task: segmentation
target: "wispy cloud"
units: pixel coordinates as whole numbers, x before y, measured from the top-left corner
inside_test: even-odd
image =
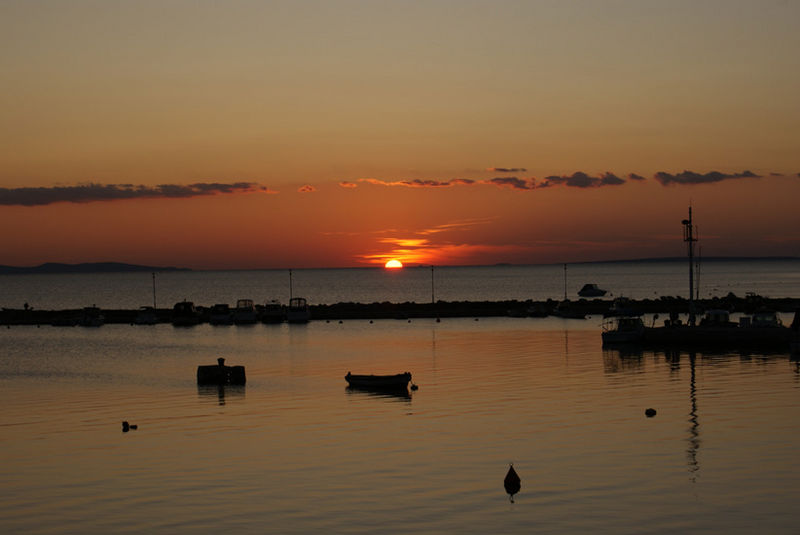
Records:
[[[659,172],[655,174],[654,178],[663,185],[688,185],[714,183],[730,179],[751,178],[760,178],[760,176],[755,174],[748,170],[738,173],[728,174],[714,171],[702,174],[687,170],[675,175],[664,172]]]
[[[509,173],[523,173],[527,171],[527,169],[521,167],[517,168],[495,167],[490,167],[485,170],[490,172]]]
[[[311,185],[302,185],[297,191],[301,193],[309,193],[317,191],[315,187]]]
[[[185,198],[223,194],[259,192],[273,194],[278,193],[256,183],[248,182],[237,182],[233,183],[198,183],[186,185],[168,184],[153,186],[126,184],[104,184],[90,183],[71,186],[0,188],[0,205],[13,206],[39,206],[63,202],[82,203],[136,199],[169,198]]]
[[[340,183],[339,181],[339,186],[345,188],[357,188],[357,184],[352,182],[346,181],[341,181]]]
[[[647,179],[643,176],[639,175],[635,173],[631,173],[627,176],[629,180],[638,181],[643,181]]]
[[[430,228],[417,231],[419,234],[424,235],[436,234],[449,231],[468,230],[475,228],[477,226],[488,224],[494,220],[494,218],[477,218],[475,219],[468,219],[437,225]]]
[[[515,177],[497,177],[483,181],[482,183],[519,190],[527,190],[534,189],[535,185],[533,180],[529,181]]]
[[[445,187],[450,187],[460,185],[472,185],[477,181],[470,179],[464,179],[460,178],[448,180],[420,179],[395,181],[388,181],[371,178],[363,178],[358,181],[376,185],[394,187],[428,188]]]

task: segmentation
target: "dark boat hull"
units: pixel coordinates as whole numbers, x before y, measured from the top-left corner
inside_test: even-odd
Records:
[[[392,375],[355,375],[348,372],[345,378],[349,385],[353,388],[372,390],[406,390],[411,379],[411,374],[408,372]]]

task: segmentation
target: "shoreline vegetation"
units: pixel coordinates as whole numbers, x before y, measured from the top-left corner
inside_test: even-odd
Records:
[[[551,299],[544,301],[525,300],[485,301],[438,301],[434,303],[418,303],[414,302],[394,303],[389,302],[361,303],[346,302],[327,305],[310,305],[311,320],[349,320],[488,317],[534,317],[557,316],[567,303],[570,312],[593,316],[609,315],[615,300],[598,298],[569,301],[558,301]],[[696,310],[723,309],[733,313],[751,314],[758,310],[770,309],[777,312],[792,313],[800,309],[800,298],[770,298],[749,294],[743,298],[731,293],[726,296],[694,300]],[[3,308],[0,312],[0,325],[44,325],[59,324],[64,317],[79,317],[85,309],[45,310]],[[626,306],[638,314],[686,314],[690,308],[688,298],[664,296],[657,299],[626,300]],[[103,316],[103,322],[111,324],[134,324],[139,310],[134,309],[94,309]],[[171,323],[173,308],[159,308],[155,311],[156,323]],[[198,306],[199,323],[209,323],[211,306]]]

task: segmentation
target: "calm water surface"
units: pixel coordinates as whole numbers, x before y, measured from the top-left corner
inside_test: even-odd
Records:
[[[638,299],[665,296],[688,296],[688,264],[681,262],[570,263],[565,277],[563,265],[454,267],[426,267],[386,270],[382,268],[314,269],[293,270],[291,280],[292,295],[306,297],[310,304],[331,304],[343,302],[373,303],[387,301],[395,303],[409,302],[428,303],[431,299],[449,301],[479,301],[563,299],[565,291],[570,299],[578,299],[577,292],[586,283],[595,283],[609,292],[606,298],[621,296]],[[0,275],[0,307],[21,308],[25,302],[37,309],[57,309],[80,308],[91,305],[113,309],[132,309],[153,304],[153,282],[151,273],[101,273],[95,274],[45,275]],[[158,307],[172,307],[176,302],[186,300],[209,307],[216,303],[235,304],[237,299],[246,298],[262,303],[275,298],[287,304],[290,294],[289,270],[261,270],[257,271],[202,271],[158,273],[156,277],[156,298]],[[726,296],[730,291],[741,297],[750,292],[769,297],[800,297],[800,260],[749,260],[704,262],[696,279],[701,297]]]
[[[387,533],[665,533],[796,533],[800,495],[799,370],[788,355],[669,355],[650,351],[625,355],[601,348],[598,321],[499,318],[331,323],[313,322],[306,326],[194,327],[107,325],[101,328],[17,327],[1,330],[0,377],[0,443],[4,461],[0,466],[5,498],[0,504],[0,533],[310,533],[374,533],[379,525]],[[408,398],[347,391],[344,373],[393,373],[409,370],[420,388]],[[194,381],[197,364],[214,362],[217,355],[247,367],[247,387],[199,388]],[[501,484],[510,461],[522,477],[522,490],[511,504]],[[122,419],[139,425],[136,431],[121,433]],[[655,419],[643,416],[647,406],[659,410]]]

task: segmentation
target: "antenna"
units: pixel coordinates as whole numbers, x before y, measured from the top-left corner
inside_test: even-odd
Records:
[[[694,248],[694,244],[697,240],[695,233],[695,229],[692,222],[692,208],[690,204],[688,211],[689,217],[682,221],[683,229],[683,241],[687,243],[689,263],[689,325],[695,325],[694,292],[694,266],[693,262]]]
[[[434,283],[434,265],[431,265],[431,304],[435,304]]]

